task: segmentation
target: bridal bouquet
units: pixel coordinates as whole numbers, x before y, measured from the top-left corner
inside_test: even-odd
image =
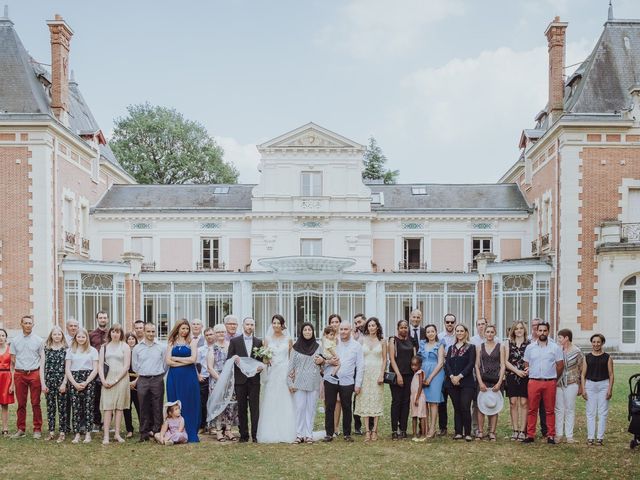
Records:
[[[270,361],[273,355],[273,350],[272,352],[271,348],[262,346],[263,347],[255,347],[253,348],[253,352],[254,356],[260,359],[261,359],[267,363]]]

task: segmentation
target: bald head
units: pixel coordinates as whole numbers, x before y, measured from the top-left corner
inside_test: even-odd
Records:
[[[348,321],[344,321],[340,323],[339,328],[339,332],[340,340],[344,342],[349,341],[351,334],[351,325]]]

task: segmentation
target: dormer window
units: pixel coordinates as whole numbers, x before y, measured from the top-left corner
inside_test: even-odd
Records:
[[[427,193],[427,191],[426,186],[413,186],[412,189],[412,194],[415,195],[426,195]]]
[[[306,197],[315,197],[322,196],[322,172],[311,172],[307,171],[305,172],[301,172],[301,196]]]
[[[214,188],[214,194],[228,194],[229,190],[229,187],[227,186],[218,186]]]

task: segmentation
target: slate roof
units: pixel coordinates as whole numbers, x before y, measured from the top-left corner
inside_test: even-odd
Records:
[[[51,84],[50,72],[32,58],[24,47],[12,23],[8,18],[0,17],[0,117],[4,114],[11,114],[11,118],[17,120],[33,118],[37,115],[47,115],[54,118],[53,114],[50,108],[50,97],[45,84]],[[75,135],[88,134],[94,134],[101,129],[92,114],[78,87],[77,83],[72,79],[69,84],[69,128]],[[122,170],[115,156],[108,146],[101,145],[101,156]]]
[[[430,214],[445,213],[491,214],[509,214],[528,213],[530,209],[517,186],[512,184],[445,185],[441,184],[393,185],[368,184],[373,193],[383,193],[384,205],[372,204],[372,211],[395,213],[405,212]],[[240,184],[236,185],[113,185],[92,210],[96,213],[173,213],[190,211],[213,212],[251,212],[253,184]],[[411,190],[415,186],[426,186],[427,195],[414,195]],[[229,187],[228,193],[222,194],[213,193],[216,187]]]
[[[640,82],[640,20],[631,20],[611,19],[606,22],[602,33],[591,54],[568,80],[567,84],[565,102],[565,112],[574,114],[585,113],[613,113],[628,109],[632,103],[629,91],[630,87]]]
[[[253,184],[230,185],[113,185],[96,205],[92,211],[100,213],[125,212],[161,212],[165,213],[193,211],[212,211],[247,212],[251,211],[251,200]],[[228,193],[220,194],[214,194],[215,187],[229,187]]]
[[[404,211],[413,212],[436,213],[528,213],[530,209],[517,184],[397,184],[393,185],[371,184],[369,186],[373,193],[383,193],[384,203],[380,205],[372,203],[372,210],[380,212],[399,212]],[[426,188],[427,195],[416,195],[412,193],[412,189],[417,186],[422,186]]]

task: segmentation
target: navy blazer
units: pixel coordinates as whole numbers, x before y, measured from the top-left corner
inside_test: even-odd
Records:
[[[253,345],[251,353],[246,351],[243,334],[231,339],[229,345],[227,356],[229,359],[235,355],[242,357],[250,357],[259,360],[253,352],[253,349],[262,347],[262,341],[254,336],[253,339]],[[236,364],[234,367],[234,384],[243,384],[247,383],[254,384],[260,382],[260,372],[253,377],[247,378],[238,367]]]

